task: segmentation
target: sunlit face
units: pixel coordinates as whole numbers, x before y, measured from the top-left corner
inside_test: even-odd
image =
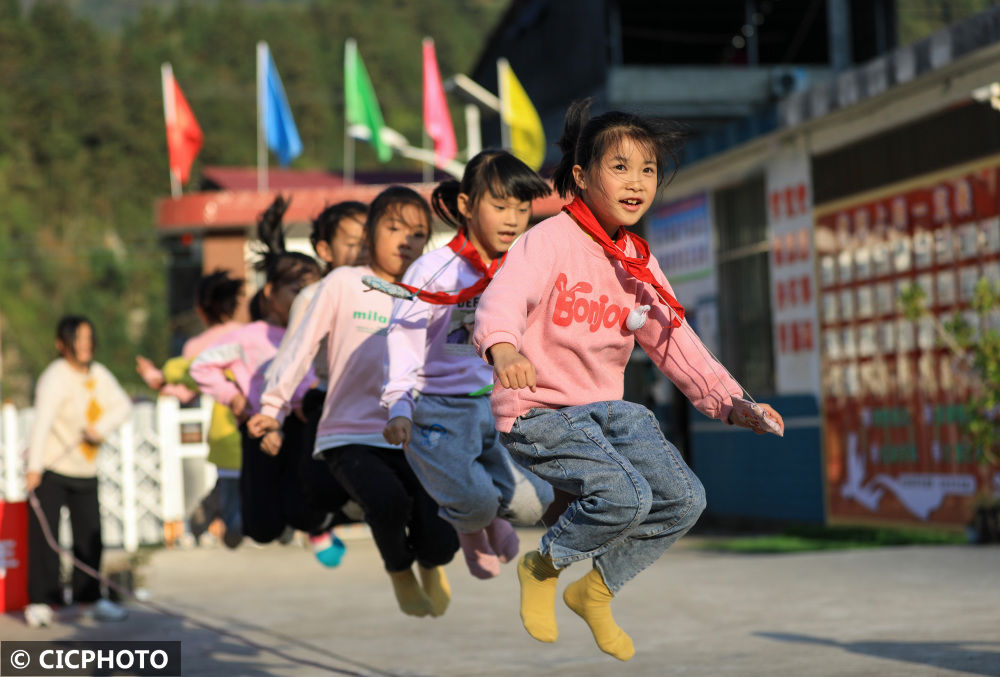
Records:
[[[375,225],[374,232],[374,251],[371,267],[378,276],[394,283],[400,279],[408,267],[423,251],[429,237],[430,227],[426,213],[414,204],[404,204],[389,207]]]
[[[578,165],[573,166],[573,174],[582,198],[598,221],[610,235],[614,235],[620,226],[634,226],[650,207],[656,195],[658,174],[656,159],[648,148],[626,137],[618,144],[609,148],[601,158],[593,163],[586,172]]]
[[[320,279],[317,273],[310,271],[301,275],[298,279],[280,284],[268,283],[265,287],[266,307],[272,322],[281,326],[287,326],[292,303],[301,289]]]
[[[94,360],[94,353],[93,330],[90,324],[86,323],[82,323],[77,327],[73,341],[71,345],[67,345],[57,339],[57,348],[62,356],[74,366],[87,367]]]
[[[364,221],[355,216],[348,216],[339,221],[332,239],[328,242],[320,242],[317,246],[317,254],[329,265],[331,269],[347,265],[357,265],[362,255],[364,240]]]
[[[467,195],[461,192],[458,197],[459,210],[465,216],[470,240],[485,260],[491,261],[501,256],[526,229],[531,215],[531,201],[522,201],[515,197],[499,198],[488,191],[479,197],[475,204],[471,204]]]

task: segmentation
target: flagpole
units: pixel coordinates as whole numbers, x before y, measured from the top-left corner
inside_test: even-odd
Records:
[[[506,70],[509,69],[509,64],[506,58],[499,58],[497,62],[498,92],[500,103],[501,145],[504,149],[511,150],[511,138],[510,126],[508,122],[505,118],[509,97],[506,74]]]
[[[433,51],[433,39],[429,37],[424,37],[422,41],[425,57],[423,61],[423,105],[422,142],[421,147],[426,150],[429,146],[431,151],[432,162],[436,163],[437,160],[433,143],[429,144],[430,139],[427,131],[428,95],[427,91],[428,73],[428,65],[426,59],[428,44]],[[430,183],[433,179],[434,165],[424,162],[422,169],[422,177],[424,183]]]
[[[163,98],[165,125],[169,133],[170,126],[175,123],[176,115],[176,106],[174,98],[173,73],[171,64],[168,61],[161,65],[161,78]],[[181,186],[179,178],[170,166],[169,153],[169,139],[167,144],[168,152],[168,173],[170,178],[171,192],[171,196],[175,199],[181,196]]]
[[[467,161],[482,151],[481,128],[481,117],[479,107],[475,104],[465,104],[465,118],[467,130]]]
[[[259,41],[256,46],[257,117],[258,122],[257,129],[258,192],[264,192],[268,190],[268,162],[265,131],[266,81],[268,50],[267,42]]]
[[[428,159],[424,160],[422,170],[422,179],[424,183],[429,183],[433,181],[434,169],[434,164],[436,161],[433,145],[429,145],[429,137],[424,127],[422,137],[422,149],[426,150],[430,153]]]
[[[355,147],[354,141],[349,132],[350,122],[348,112],[348,105],[345,87],[344,126],[344,165],[343,172],[345,184],[350,185],[354,183]],[[345,64],[345,74],[354,71],[350,70],[354,67],[353,61],[356,53],[356,43],[353,38],[348,38],[345,42],[345,50],[344,54]]]

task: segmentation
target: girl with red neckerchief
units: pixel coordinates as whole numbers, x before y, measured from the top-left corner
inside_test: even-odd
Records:
[[[407,459],[427,491],[440,506],[440,515],[456,529],[468,568],[474,577],[485,579],[498,575],[501,563],[516,559],[520,543],[510,521],[527,526],[536,524],[553,498],[550,485],[516,465],[500,442],[488,401],[493,381],[492,369],[480,359],[470,341],[478,299],[502,264],[509,247],[528,225],[532,200],[550,193],[548,185],[529,167],[506,151],[486,150],[469,161],[461,181],[443,181],[432,194],[432,206],[439,217],[459,231],[448,244],[419,258],[408,270],[401,286],[416,294],[416,299],[395,301],[388,337],[388,378],[381,400],[390,417],[383,434],[388,443],[403,445]]]
[[[614,111],[590,119],[589,100],[571,105],[560,144],[564,154],[552,178],[559,195],[575,198],[560,214],[537,225],[512,248],[505,264],[480,299],[473,342],[480,354],[493,365],[497,381],[491,403],[501,438],[514,459],[554,486],[577,496],[535,549],[520,559],[521,617],[527,631],[538,641],[554,642],[558,635],[554,608],[558,573],[574,562],[592,558],[593,569],[565,589],[564,602],[587,622],[600,649],[624,662],[634,655],[633,641],[613,620],[609,602],[625,583],[656,561],[679,538],[693,526],[705,505],[704,488],[677,451],[663,436],[654,415],[643,406],[623,401],[624,370],[636,341],[700,411],[710,417],[750,427],[750,418],[731,414],[744,391],[707,350],[684,320],[684,311],[644,240],[627,231],[652,205],[668,164],[675,160],[676,135],[660,122]],[[766,404],[758,407],[780,428],[782,418]]]

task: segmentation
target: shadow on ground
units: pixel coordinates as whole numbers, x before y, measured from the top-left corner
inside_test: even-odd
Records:
[[[831,639],[790,633],[758,632],[756,636],[783,642],[817,645],[840,648],[846,651],[867,656],[913,663],[988,677],[1000,677],[1000,642],[920,642],[874,641],[841,642]],[[990,668],[983,666],[991,662],[982,660],[992,655],[996,655],[997,659]],[[989,647],[996,648],[996,652],[985,650]]]

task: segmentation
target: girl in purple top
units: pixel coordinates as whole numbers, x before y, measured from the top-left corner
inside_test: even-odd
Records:
[[[382,393],[382,406],[389,410],[389,421],[383,434],[388,442],[402,445],[408,460],[425,488],[440,506],[440,515],[455,527],[471,575],[484,579],[498,575],[501,563],[516,559],[520,542],[508,519],[529,527],[537,523],[553,498],[551,485],[514,464],[499,439],[488,400],[493,381],[492,368],[479,358],[471,342],[471,332],[481,292],[501,264],[511,243],[526,230],[531,213],[531,200],[550,194],[549,186],[522,161],[502,149],[479,152],[467,165],[461,182],[451,180],[440,183],[432,195],[432,204],[439,217],[459,231],[450,243],[420,257],[407,271],[403,283],[420,290],[417,300],[396,300],[388,336],[388,381]]]

